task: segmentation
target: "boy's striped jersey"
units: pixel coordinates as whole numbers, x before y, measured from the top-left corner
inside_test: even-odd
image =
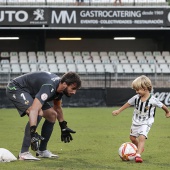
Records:
[[[138,93],[137,95],[134,96],[130,99],[128,101],[129,104],[134,106],[135,107],[134,110],[132,120],[132,124],[135,125],[141,125],[145,124],[150,125],[154,122],[155,113],[156,109],[156,107],[162,108],[163,104],[163,103],[158,100],[154,95],[150,95],[150,96],[146,101],[142,102],[141,99],[141,95],[140,97]]]

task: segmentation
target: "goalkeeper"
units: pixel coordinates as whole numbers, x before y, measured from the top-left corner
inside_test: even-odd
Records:
[[[67,123],[64,119],[61,103],[62,96],[65,95],[69,97],[76,93],[76,92],[81,86],[81,82],[80,78],[77,74],[73,72],[69,72],[63,75],[61,78],[56,75],[52,73],[46,72],[32,72],[34,73],[29,73],[18,77],[12,80],[8,84],[6,89],[6,93],[8,97],[13,103],[17,109],[21,117],[28,115],[29,119],[29,124],[27,124],[25,130],[25,134],[21,151],[19,155],[19,160],[41,160],[35,157],[29,152],[29,147],[31,143],[31,149],[36,152],[36,156],[41,157],[58,157],[58,155],[53,154],[47,150],[47,144],[51,136],[56,119],[58,120],[61,130],[61,141],[66,143],[70,142],[73,138],[72,138],[71,134],[76,132],[67,127]],[[42,127],[41,136],[36,132],[37,126],[43,116],[45,120]],[[53,101],[54,105],[52,106],[50,105],[49,101]]]

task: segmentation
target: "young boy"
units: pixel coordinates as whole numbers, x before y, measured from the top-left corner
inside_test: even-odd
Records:
[[[144,150],[145,139],[147,139],[148,134],[152,125],[153,124],[155,115],[156,107],[162,108],[165,112],[166,117],[169,118],[170,116],[170,112],[167,107],[150,93],[152,89],[152,85],[151,80],[147,77],[143,75],[141,76],[136,78],[132,83],[132,87],[136,92],[137,94],[130,99],[120,108],[119,109],[112,112],[112,115],[115,116],[117,115],[127,108],[133,105],[134,105],[135,108],[133,114],[131,129],[130,135],[130,139],[138,148],[137,153],[135,158],[135,162],[140,163],[144,162],[143,161],[141,157],[141,154]]]

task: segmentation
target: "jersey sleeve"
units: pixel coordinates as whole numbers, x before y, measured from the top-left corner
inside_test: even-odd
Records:
[[[131,105],[135,105],[135,100],[137,97],[137,95],[134,96],[128,100],[128,103]]]
[[[46,102],[49,101],[50,98],[55,94],[55,90],[53,86],[50,84],[45,84],[43,85],[42,85],[38,93],[36,94],[35,98],[36,98],[40,101],[42,105]]]
[[[154,97],[152,99],[152,105],[156,107],[162,108],[163,104],[163,103],[159,101],[160,100]]]

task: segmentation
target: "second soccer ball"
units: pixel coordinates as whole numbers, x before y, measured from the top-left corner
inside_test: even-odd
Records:
[[[135,159],[137,149],[136,145],[132,144],[134,143],[127,142],[125,143],[123,143],[120,147],[118,151],[118,153],[120,157],[123,161],[130,161]]]

